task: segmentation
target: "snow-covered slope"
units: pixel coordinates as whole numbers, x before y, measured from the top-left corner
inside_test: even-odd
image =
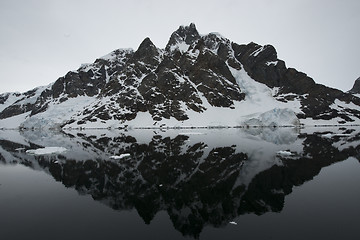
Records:
[[[137,50],[127,49],[118,49],[98,59],[92,64],[83,64],[77,71],[71,71],[48,86],[35,89],[23,94],[11,93],[0,95],[0,128],[92,128],[187,127],[247,126],[251,125],[272,126],[295,126],[301,124],[360,124],[360,99],[352,94],[346,93],[317,84],[305,74],[286,67],[284,61],[277,58],[276,50],[270,45],[261,46],[254,43],[243,45],[236,44],[217,33],[200,35],[193,23],[188,26],[182,26],[172,34],[165,49],[158,49],[148,37],[142,42]]]

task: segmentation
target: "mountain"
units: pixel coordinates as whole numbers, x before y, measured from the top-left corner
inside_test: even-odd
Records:
[[[356,79],[354,84],[351,90],[348,91],[349,93],[354,94],[360,94],[360,77]]]
[[[270,45],[263,46],[253,43],[239,45],[217,33],[199,34],[194,24],[187,26],[181,26],[173,33],[164,49],[157,48],[148,37],[142,42],[136,51],[129,49],[119,49],[97,59],[91,64],[84,64],[75,71],[71,71],[48,86],[40,87],[24,93],[8,93],[0,95],[0,128],[113,128],[136,127],[206,127],[255,125],[268,126],[328,124],[358,124],[360,120],[360,99],[353,95],[315,83],[313,79],[295,69],[286,67],[285,62],[277,58],[277,53],[274,47]]]

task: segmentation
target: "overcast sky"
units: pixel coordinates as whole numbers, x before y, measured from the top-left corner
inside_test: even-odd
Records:
[[[218,32],[232,41],[241,44],[253,41],[261,45],[270,44],[277,49],[278,57],[286,62],[287,67],[292,67],[307,74],[317,82],[346,91],[350,89],[355,81],[360,75],[360,0],[354,0],[184,0],[62,0],[0,0],[0,92],[18,91],[23,92],[42,85],[47,85],[71,70],[75,70],[83,63],[88,63],[118,48],[131,48],[136,49],[145,37],[149,37],[157,47],[164,48],[171,34],[181,25],[188,25],[193,21],[201,35],[211,32]]]

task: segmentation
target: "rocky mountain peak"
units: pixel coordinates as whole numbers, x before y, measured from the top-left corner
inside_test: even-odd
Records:
[[[165,50],[173,52],[176,48],[177,49],[181,51],[186,51],[185,47],[190,45],[196,41],[201,38],[198,32],[194,23],[192,23],[188,26],[181,26],[173,33],[172,34],[166,47]]]
[[[354,94],[360,94],[360,77],[356,79],[354,84],[351,90],[348,91],[349,93]]]
[[[331,124],[360,123],[360,98],[316,83],[307,75],[285,65],[284,61],[278,59],[276,49],[272,46],[253,43],[239,45],[222,36],[218,33],[199,34],[194,23],[187,26],[180,26],[171,36],[165,49],[158,49],[148,37],[143,40],[136,51],[129,49],[119,49],[99,58],[93,63],[82,65],[78,70],[70,72],[49,85],[23,94],[0,95],[0,126],[9,128],[78,127],[96,128],[107,127],[115,128],[128,126],[132,127],[199,126],[289,125],[312,123],[318,120],[331,120]],[[358,78],[351,92],[360,92],[360,82]]]
[[[157,59],[159,55],[159,51],[158,49],[148,37],[144,39],[133,56],[135,62],[143,62],[147,64],[154,64],[158,63]]]

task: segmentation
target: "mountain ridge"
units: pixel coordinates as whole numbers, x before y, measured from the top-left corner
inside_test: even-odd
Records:
[[[355,94],[359,94],[360,92],[360,77],[356,79],[352,88],[352,89],[349,90],[348,93]]]
[[[276,49],[270,45],[262,46],[252,42],[248,44],[237,44],[217,33],[211,33],[201,36],[193,23],[188,26],[181,26],[173,33],[164,49],[157,48],[148,36],[142,41],[137,50],[129,49],[118,49],[97,59],[93,63],[83,65],[75,71],[71,71],[48,86],[36,88],[22,94],[10,93],[0,95],[0,128],[60,128],[65,127],[80,128],[165,127],[244,126],[250,125],[271,126],[296,126],[300,124],[360,124],[360,99],[353,95],[317,83],[307,75],[292,68],[287,68],[283,60],[278,59]]]

